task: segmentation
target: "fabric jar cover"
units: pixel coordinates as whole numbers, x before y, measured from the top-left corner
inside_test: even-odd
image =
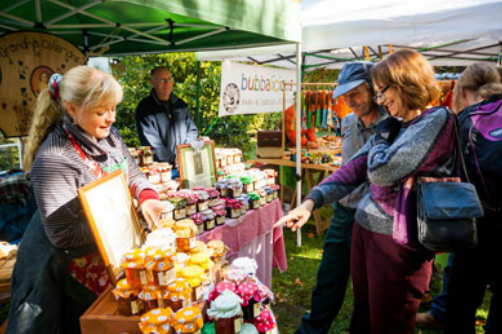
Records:
[[[177,278],[175,281],[168,285],[165,293],[164,298],[175,302],[180,300],[187,301],[191,299],[192,288],[190,286],[187,280],[182,278]]]
[[[154,249],[148,251],[146,257],[146,268],[150,270],[154,270],[163,271],[168,270],[174,266],[174,262],[176,259],[175,253],[172,251],[164,251],[160,249]]]
[[[201,313],[199,309],[195,307],[185,307],[176,312],[172,321],[172,325],[177,334],[190,334],[202,329],[203,325],[203,318]]]
[[[231,264],[229,269],[236,269],[241,270],[247,273],[248,275],[253,276],[255,275],[258,268],[257,261],[248,257],[241,257],[236,259]]]
[[[248,323],[243,323],[241,326],[241,330],[239,334],[258,334],[258,331],[255,325]]]
[[[132,295],[133,295],[137,296],[139,293],[139,289],[132,287],[128,284],[126,279],[121,279],[117,284],[116,288],[112,291],[116,298],[116,299],[121,298],[128,298]]]
[[[139,325],[141,332],[147,334],[151,333],[166,334],[170,332],[171,328],[171,324],[173,316],[173,311],[169,308],[159,308],[150,311],[142,316]]]
[[[193,255],[188,259],[188,260],[187,264],[191,266],[198,266],[204,269],[205,271],[211,269],[214,264],[210,259],[209,255],[205,253],[198,253]]]
[[[191,256],[195,255],[193,254],[202,253],[208,253],[208,249],[206,244],[202,241],[200,240],[196,240],[193,247],[189,250],[190,257]]]
[[[213,250],[213,256],[217,257],[221,257],[225,254],[226,250],[225,244],[220,240],[212,240],[208,242],[207,247]]]
[[[122,265],[123,268],[138,269],[144,269],[145,267],[145,259],[146,255],[145,251],[144,251],[140,249],[134,249],[134,250],[127,252],[124,256],[123,262]]]
[[[269,288],[265,285],[263,284],[259,284],[258,291],[258,293],[260,297],[260,301],[263,301],[267,299],[267,298],[272,299],[273,299],[273,294]]]
[[[245,282],[245,283],[240,284],[237,289],[237,294],[241,297],[243,301],[241,305],[246,306],[248,305],[251,298],[253,298],[257,301],[260,301],[261,299],[259,294],[258,285],[254,283],[249,282]]]
[[[147,237],[144,246],[141,248],[148,248],[152,249],[159,248],[163,250],[176,250],[176,235],[171,228],[165,227],[161,227],[163,228],[158,228],[149,233]]]
[[[221,282],[217,284],[216,285],[213,291],[209,294],[208,301],[212,301],[216,299],[219,295],[225,291],[230,291],[234,293],[236,293],[236,287],[233,283],[229,282]]]
[[[211,308],[207,310],[207,315],[212,318],[216,320],[223,318],[231,318],[242,314],[242,309],[241,307],[242,299],[233,292],[229,290],[224,290],[211,304]]]
[[[197,229],[193,220],[189,219],[182,219],[184,220],[177,221],[173,227],[177,237],[180,238],[189,238],[194,236]]]
[[[236,285],[240,285],[241,283],[245,282],[248,277],[248,275],[245,271],[238,269],[229,269],[225,276],[225,280],[232,283]]]
[[[272,316],[271,312],[267,309],[263,309],[260,315],[256,318],[255,317],[254,323],[259,333],[264,333],[271,330],[276,327],[276,324]]]
[[[182,269],[180,273],[181,277],[186,279],[190,286],[193,288],[200,286],[202,282],[206,281],[206,276],[203,268],[202,268],[198,266],[186,266],[186,267]]]
[[[159,286],[153,285],[145,285],[139,294],[139,298],[146,301],[149,301],[162,299],[162,291]]]

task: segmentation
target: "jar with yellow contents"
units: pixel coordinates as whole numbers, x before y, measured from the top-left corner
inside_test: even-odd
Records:
[[[177,334],[200,334],[203,326],[203,318],[201,313],[199,309],[195,307],[186,307],[181,309],[176,312],[172,321],[172,325],[176,333]]]
[[[207,253],[201,252],[199,253],[193,254],[188,260],[188,265],[191,266],[197,266],[202,268],[208,277],[210,277],[211,270],[214,264],[210,259],[210,257]]]
[[[126,279],[121,279],[117,284],[116,288],[112,291],[118,304],[118,310],[120,314],[127,316],[135,315],[136,314],[140,314],[143,309],[143,303],[141,299],[139,299],[139,289],[135,287],[132,287],[128,284]]]
[[[173,311],[169,308],[158,308],[150,311],[142,316],[139,325],[139,327],[142,333],[147,334],[153,333],[158,334],[167,334],[171,333],[172,329],[171,324],[174,316]]]
[[[235,334],[241,332],[241,326],[243,322],[241,305],[242,301],[235,293],[229,290],[224,290],[211,304],[211,308],[207,310],[207,315],[214,319],[215,319],[215,328],[216,334]]]
[[[212,250],[212,254],[210,258],[213,262],[220,264],[221,264],[225,255],[226,251],[226,247],[224,243],[220,240],[213,240],[207,243],[207,245],[208,249]]]
[[[165,308],[165,303],[163,299],[163,293],[161,287],[154,285],[145,285],[138,296],[143,302],[145,312],[158,308]]]
[[[148,271],[149,275],[149,283],[160,286],[166,286],[176,278],[176,275],[174,266],[174,262],[176,258],[175,254],[172,250],[152,249],[147,252],[146,259],[146,267]]]
[[[197,301],[202,299],[202,285],[206,280],[207,276],[204,269],[198,266],[193,266],[188,265],[180,271],[180,277],[186,279],[192,289],[192,300]]]
[[[128,285],[132,287],[138,287],[140,288],[144,285],[148,284],[147,273],[145,266],[145,259],[146,255],[144,251],[140,249],[135,249],[124,254],[124,260],[122,264],[123,269],[124,269]]]
[[[169,307],[175,312],[182,308],[191,306],[192,296],[192,289],[189,284],[187,280],[183,278],[178,278],[172,282],[168,285],[163,298],[166,304],[166,307]]]
[[[177,238],[176,240],[177,246],[177,252],[186,252],[190,250],[195,244],[195,236],[197,228],[193,220],[189,219],[185,219],[175,223],[173,227]]]

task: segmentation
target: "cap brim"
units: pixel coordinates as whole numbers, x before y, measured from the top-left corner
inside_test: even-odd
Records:
[[[336,87],[333,92],[333,98],[336,98],[346,93],[362,84],[367,81],[361,79],[360,80],[356,80]]]

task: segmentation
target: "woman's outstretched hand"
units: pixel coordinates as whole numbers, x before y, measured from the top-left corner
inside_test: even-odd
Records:
[[[286,216],[282,217],[279,221],[274,224],[274,228],[280,226],[285,225],[293,231],[295,231],[303,226],[307,222],[310,217],[315,205],[314,200],[308,199],[299,206],[289,212]]]
[[[142,203],[141,208],[143,215],[147,222],[150,229],[151,229],[155,226],[160,227],[160,223],[159,220],[164,207],[161,201],[156,199],[147,199]]]

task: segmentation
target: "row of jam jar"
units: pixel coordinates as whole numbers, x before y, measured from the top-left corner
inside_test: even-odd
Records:
[[[216,150],[215,148],[216,166],[218,168],[220,168],[239,163],[241,163],[243,154],[241,150],[228,148],[227,149],[221,148],[217,148]]]
[[[133,148],[129,148],[128,150],[132,157],[135,161],[137,165],[141,167],[145,167],[153,165],[154,161],[154,153],[153,149],[149,146],[141,146],[143,147]]]
[[[180,220],[195,214],[207,211],[211,208],[218,206],[220,203],[219,192],[214,188],[205,188],[204,190],[200,189],[194,190],[184,190],[172,193],[168,195],[168,201],[173,205],[171,206],[165,203],[161,219],[169,219]]]
[[[227,217],[232,218],[237,218],[244,215],[249,210],[255,210],[269,203],[278,198],[279,185],[273,185],[272,186],[263,188],[262,190],[251,192],[247,194],[243,194],[235,199],[226,199],[225,203],[226,207],[226,211]]]
[[[150,311],[142,316],[139,323],[139,328],[141,333],[148,334],[154,333],[159,334],[182,334],[200,334],[204,324],[202,313],[198,307],[185,307],[175,312],[169,307],[165,308],[158,308]]]
[[[159,163],[155,162],[149,166],[140,167],[142,172],[143,172],[151,184],[155,186],[160,184],[169,183],[172,179],[172,166],[168,163]],[[162,188],[156,190],[158,190],[162,191]],[[158,188],[160,187],[155,187]]]

